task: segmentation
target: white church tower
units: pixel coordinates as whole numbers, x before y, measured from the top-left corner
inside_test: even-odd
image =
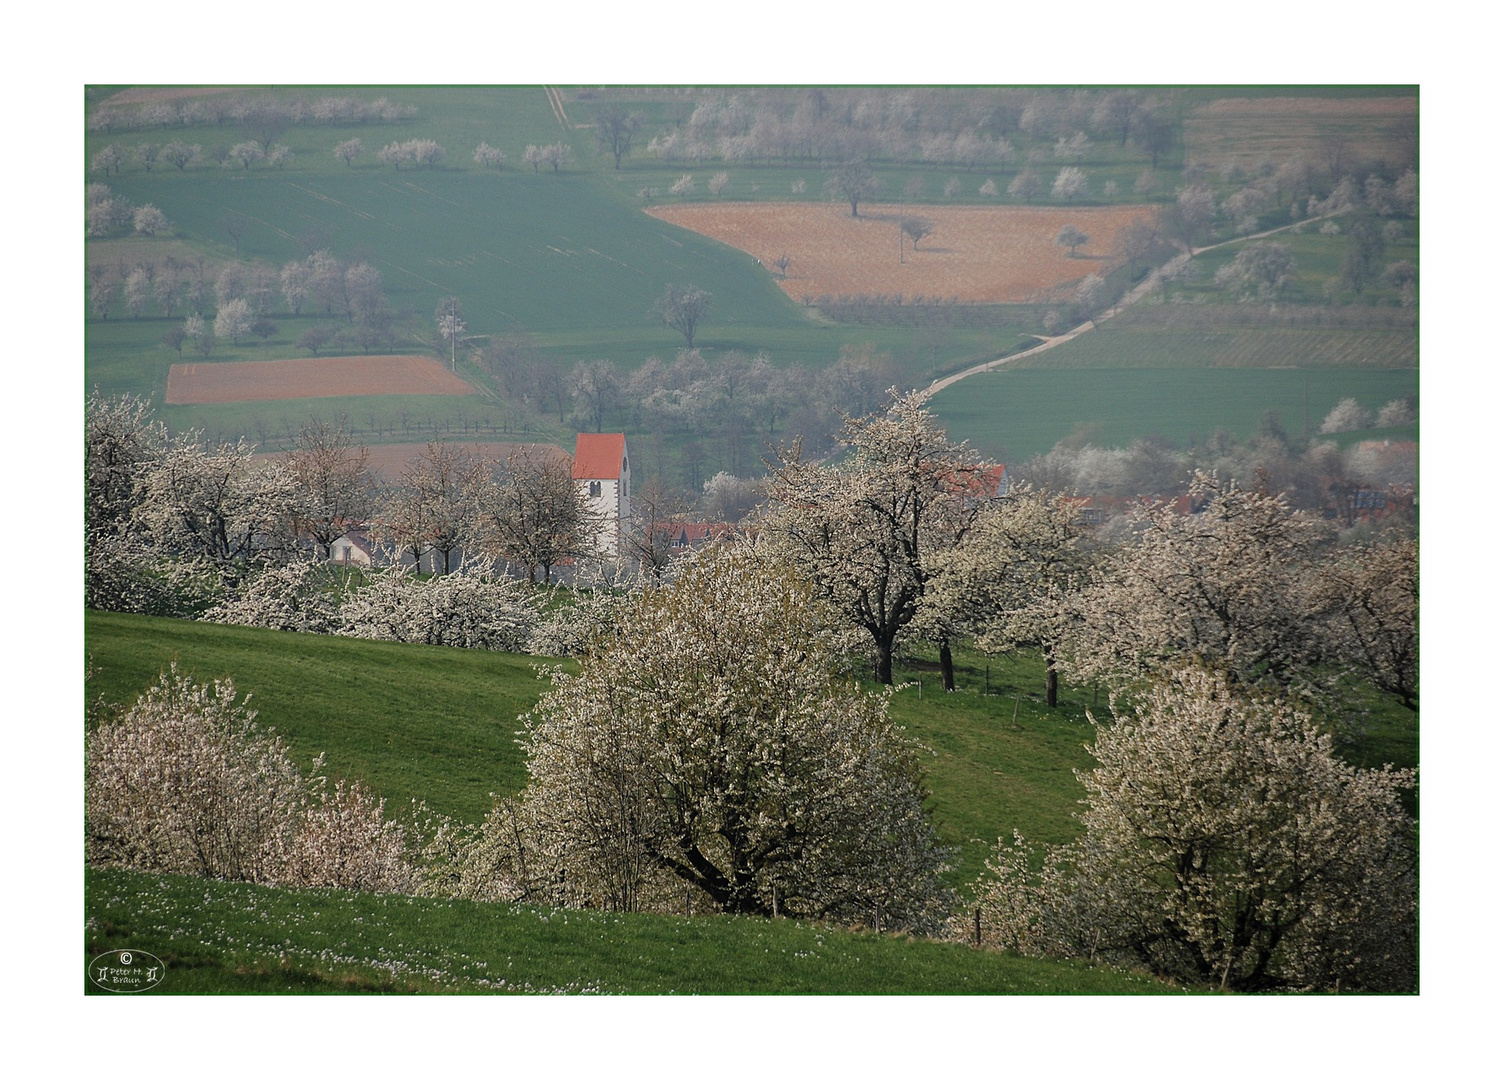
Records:
[[[576,485],[585,497],[587,508],[598,523],[595,545],[599,551],[613,556],[619,554],[621,536],[630,521],[631,474],[624,433],[594,434],[579,433],[577,437],[572,474]]]

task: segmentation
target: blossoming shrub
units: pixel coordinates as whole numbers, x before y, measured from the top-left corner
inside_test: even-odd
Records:
[[[1145,966],[1159,974],[1241,990],[1350,988],[1399,993],[1416,989],[1416,825],[1401,808],[1399,794],[1416,782],[1413,770],[1359,770],[1340,762],[1308,716],[1275,699],[1240,700],[1222,676],[1195,670],[1176,673],[1147,692],[1133,711],[1099,730],[1092,752],[1100,764],[1080,777],[1087,788],[1083,838],[1045,853],[1042,870],[1022,839],[999,844],[976,886],[984,941],[1028,954],[1095,957]]]
[[[833,673],[830,634],[807,585],[744,548],[709,548],[684,565],[672,584],[635,595],[618,631],[587,646],[577,676],[554,670],[552,688],[525,719],[530,783],[516,804],[500,804],[459,861],[456,875],[473,895],[601,906],[618,910],[715,911],[833,918],[924,930],[940,926],[951,900],[939,880],[946,861],[927,814],[914,750],[888,718],[888,699],[839,681]]]
[[[538,620],[533,598],[525,584],[483,573],[457,572],[425,579],[403,568],[372,572],[366,584],[350,592],[339,606],[337,633],[358,638],[505,651],[523,651]]]
[[[300,632],[329,633],[337,626],[337,604],[328,594],[327,575],[318,564],[308,560],[300,560],[281,567],[269,568],[245,580],[237,592],[204,613],[201,618],[205,621]]]
[[[317,758],[311,779],[303,775],[274,731],[259,729],[229,679],[207,685],[194,682],[173,667],[120,718],[102,723],[88,735],[86,753],[86,856],[91,863],[256,883],[406,891],[413,890],[415,830],[383,818],[383,805],[357,784],[337,783],[330,792]]]

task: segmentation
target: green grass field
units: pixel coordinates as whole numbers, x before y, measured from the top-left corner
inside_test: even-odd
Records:
[[[437,811],[476,823],[485,816],[495,795],[512,795],[526,783],[518,719],[547,687],[534,668],[552,661],[511,654],[395,644],[93,611],[86,613],[85,646],[89,668],[88,699],[129,706],[173,659],[200,681],[231,676],[240,694],[250,693],[262,726],[275,726],[304,766],[323,752],[330,775],[362,778],[399,809],[418,798]],[[913,685],[894,698],[894,717],[937,756],[923,758],[942,835],[960,854],[951,883],[961,887],[980,871],[985,844],[1018,828],[1044,840],[1064,840],[1075,832],[1071,816],[1080,790],[1070,770],[1090,764],[1082,745],[1091,738],[1082,707],[1091,699],[1066,691],[1062,708],[1051,714],[1037,700],[1044,678],[1035,660],[1010,660],[961,664],[962,692],[948,695]],[[1023,693],[1018,730],[1011,729],[1014,690]],[[914,667],[904,676],[925,682],[923,670]]]
[[[395,808],[405,808],[412,799],[426,800],[432,809],[469,821],[480,821],[491,807],[491,793],[510,794],[526,782],[516,717],[530,708],[547,684],[535,677],[534,666],[547,661],[511,654],[386,643],[90,611],[85,622],[85,656],[93,672],[87,686],[88,699],[128,705],[175,659],[200,682],[230,676],[241,694],[251,693],[259,725],[276,727],[304,768],[321,752],[331,775],[364,779]]]
[[[121,947],[150,952],[167,965],[160,994],[512,993],[517,994],[866,994],[1162,994],[1185,992],[1145,976],[1074,962],[1039,960],[958,945],[795,922],[731,917],[680,918],[501,905],[322,890],[286,890],[93,868],[86,873],[85,961]],[[85,993],[105,993],[86,982]]]
[[[684,920],[328,892],[290,892],[94,869],[88,872],[86,952],[140,948],[169,961],[179,993],[523,992],[700,993],[1130,993],[1164,989],[1152,981],[1072,964],[1054,964],[881,935],[731,918]],[[538,659],[519,655],[373,642],[99,612],[86,613],[87,700],[129,704],[172,659],[200,680],[230,676],[305,767],[322,751],[331,776],[363,778],[398,811],[415,798],[463,821],[480,821],[495,795],[515,794],[526,781],[516,722],[548,685],[534,675]],[[933,660],[920,654],[899,667],[892,714],[918,744],[936,827],[956,856],[948,881],[965,895],[995,839],[1018,830],[1038,845],[1074,838],[1081,787],[1073,770],[1091,768],[1089,710],[1103,718],[1108,710],[1092,689],[1065,685],[1056,711],[1042,705],[1043,664],[1035,654],[990,658],[961,647],[957,652],[957,693],[941,693]],[[1415,714],[1374,701],[1370,738],[1346,752],[1366,765],[1418,763],[1418,732]]]
[[[1091,431],[1090,441],[1101,446],[1123,446],[1142,436],[1159,435],[1179,445],[1199,441],[1221,428],[1242,439],[1256,433],[1267,410],[1279,412],[1285,429],[1297,435],[1309,424],[1313,434],[1329,410],[1345,397],[1354,397],[1369,410],[1419,390],[1415,370],[1338,368],[1284,369],[1173,367],[1039,366],[1001,369],[971,377],[935,395],[931,406],[954,439],[966,439],[984,453],[1009,462],[1047,451],[1081,424]],[[1417,431],[1413,428],[1364,431],[1363,437],[1414,439]],[[1108,335],[1088,334],[1077,340],[1083,342]]]

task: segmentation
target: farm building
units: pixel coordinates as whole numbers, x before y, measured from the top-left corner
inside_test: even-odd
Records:
[[[598,523],[595,541],[596,549],[608,555],[619,554],[621,534],[630,521],[631,473],[624,433],[592,434],[581,433],[577,435],[572,474],[575,483],[585,497],[588,510]]]
[[[731,533],[731,526],[724,522],[669,522],[658,527],[668,539],[670,549],[676,552],[686,551],[702,547],[714,540],[722,539]]]
[[[375,565],[375,547],[371,540],[364,532],[351,530],[330,544],[330,562],[346,565],[354,565],[368,567]]]

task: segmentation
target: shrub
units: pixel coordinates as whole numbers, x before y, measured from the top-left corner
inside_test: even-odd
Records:
[[[337,624],[336,605],[325,593],[327,582],[319,564],[304,559],[282,567],[270,568],[248,578],[234,596],[228,597],[201,615],[204,621],[302,632],[331,633]]]
[[[337,634],[359,638],[504,651],[523,651],[538,620],[534,601],[525,584],[482,573],[461,571],[425,579],[404,568],[373,572],[368,583],[351,591],[339,606]]]
[[[86,782],[87,854],[89,861],[143,870],[259,882],[275,881],[291,847],[307,785],[279,737],[255,727],[255,713],[238,700],[231,680],[197,685],[174,666],[118,722],[103,724],[87,737]]]
[[[887,717],[887,699],[840,682],[834,674],[828,635],[808,586],[745,550],[714,547],[697,555],[668,586],[638,593],[620,634],[600,640],[582,658],[578,676],[554,671],[552,688],[525,719],[530,782],[517,807],[500,806],[483,831],[496,879],[522,891],[552,890],[557,902],[586,903],[621,910],[682,910],[687,895],[714,911],[857,919],[920,931],[938,926],[951,899],[939,880],[945,860],[925,811],[915,753]]]
[[[1087,789],[1083,838],[1046,854],[1042,871],[1030,870],[1030,851],[1020,838],[999,845],[976,887],[985,940],[1030,954],[1096,957],[1147,966],[1157,974],[1240,990],[1353,988],[1385,992],[1414,991],[1416,976],[1415,824],[1400,807],[1399,794],[1416,782],[1413,770],[1358,770],[1339,761],[1309,717],[1274,699],[1240,700],[1221,676],[1183,669],[1148,691],[1130,716],[1114,712],[1114,724],[1101,726],[1092,750],[1098,768],[1079,776]]]
[[[1326,415],[1319,430],[1319,434],[1331,434],[1363,429],[1373,425],[1373,414],[1363,408],[1352,398],[1344,398]]]
[[[86,857],[91,863],[263,884],[413,892],[416,879],[417,827],[383,819],[384,804],[355,783],[336,782],[332,792],[321,774],[322,756],[314,761],[312,776],[305,778],[272,728],[262,731],[229,679],[198,685],[173,666],[120,719],[101,723],[86,739]]]

